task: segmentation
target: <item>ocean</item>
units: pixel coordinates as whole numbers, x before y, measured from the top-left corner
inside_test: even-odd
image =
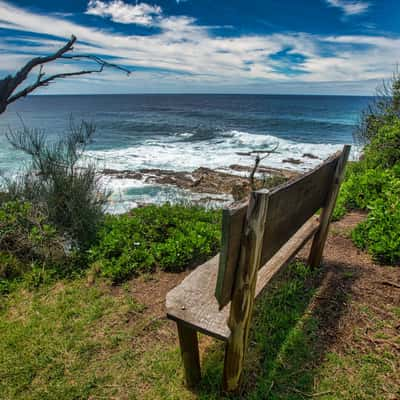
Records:
[[[96,123],[96,134],[86,153],[87,157],[97,162],[100,169],[133,170],[152,168],[190,172],[199,167],[205,167],[227,171],[232,164],[253,165],[253,158],[245,154],[251,151],[276,148],[276,152],[265,159],[261,165],[289,169],[306,170],[311,168],[347,143],[354,143],[353,133],[361,112],[371,99],[367,97],[339,96],[251,95],[196,95],[145,94],[141,95],[113,95],[31,96],[15,103],[0,117],[0,169],[4,175],[15,175],[28,162],[26,156],[12,149],[5,138],[8,129],[20,129],[23,125],[45,131],[50,140],[66,133],[71,117],[77,122],[83,119]],[[172,199],[189,198],[197,196],[169,186],[147,183],[141,180],[104,177],[103,182],[112,192],[109,212],[122,212],[141,203],[161,203]],[[354,145],[351,158],[357,158],[360,148]],[[297,159],[297,164],[289,163],[288,159]],[[318,158],[310,158],[310,154]]]

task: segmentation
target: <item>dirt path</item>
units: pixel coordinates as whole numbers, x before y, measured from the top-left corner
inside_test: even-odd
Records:
[[[384,319],[386,304],[400,306],[400,268],[379,265],[373,262],[369,255],[355,247],[350,238],[350,231],[364,218],[363,214],[353,211],[340,221],[332,223],[329,236],[324,251],[324,267],[326,271],[326,275],[323,285],[328,285],[329,280],[337,285],[338,291],[343,290],[342,285],[349,286],[346,282],[351,281],[352,302],[369,304],[379,311],[380,315]],[[131,293],[137,300],[148,308],[147,312],[155,317],[163,318],[165,314],[164,301],[167,293],[184,279],[188,272],[174,273],[158,272],[149,276],[141,277],[130,282]],[[309,244],[299,253],[299,258],[306,259],[309,249]],[[350,306],[348,318],[352,315],[350,319],[350,327],[354,322],[354,316]],[[347,327],[345,319],[341,324],[342,328]]]
[[[321,323],[318,329],[318,338],[315,351],[319,354],[315,360],[316,366],[322,366],[327,353],[347,357],[355,351],[368,357],[383,355],[389,366],[387,373],[383,375],[385,381],[383,387],[387,387],[387,394],[382,394],[381,398],[393,400],[400,398],[400,382],[396,372],[400,370],[400,268],[378,265],[374,263],[369,255],[357,249],[350,240],[350,232],[364,216],[359,213],[350,213],[340,221],[332,224],[324,254],[324,268],[321,281],[316,294],[308,308],[307,313],[313,313]],[[129,284],[131,293],[138,301],[146,306],[146,317],[150,320],[157,320],[161,322],[159,329],[150,330],[146,335],[146,342],[160,341],[171,344],[177,343],[175,324],[165,320],[164,300],[168,291],[175,286],[186,276],[188,272],[177,274],[159,272],[154,275],[133,280]],[[305,260],[309,250],[309,246],[301,251],[299,258]],[[212,342],[205,338],[201,342],[201,349],[206,348]],[[344,371],[357,379],[358,370]],[[338,388],[337,398],[365,398],[363,397],[340,397]]]

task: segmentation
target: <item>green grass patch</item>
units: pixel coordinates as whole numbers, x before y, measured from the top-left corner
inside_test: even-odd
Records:
[[[95,287],[88,288],[81,279],[71,282],[63,282],[32,292],[22,289],[16,290],[7,298],[3,298],[0,314],[0,395],[1,399],[86,399],[91,395],[95,396],[100,393],[108,393],[107,384],[113,381],[116,373],[114,369],[126,368],[135,352],[129,343],[133,336],[131,332],[134,325],[125,327],[123,322],[143,312],[143,307],[127,294],[120,297],[112,297],[107,288]]]
[[[0,399],[96,399],[109,398],[159,400],[213,400],[225,398],[220,389],[223,365],[224,349],[223,343],[201,336],[203,380],[195,391],[186,390],[183,381],[183,370],[174,327],[164,319],[150,314],[146,308],[132,297],[128,283],[116,288],[99,279],[91,288],[82,278],[39,287],[32,291],[20,288],[3,297],[0,309]],[[346,304],[348,295],[339,290],[336,295],[320,292],[321,273],[311,271],[303,263],[294,263],[271,282],[271,286],[262,294],[257,302],[252,327],[242,395],[229,398],[257,400],[271,399],[300,400],[316,396],[323,399],[380,399],[384,390],[396,394],[394,365],[397,361],[393,352],[367,352],[354,347],[341,354],[329,351],[324,336],[328,330],[332,333],[340,312],[334,304]],[[385,328],[379,324],[380,320],[371,317],[376,326],[373,330],[373,337],[382,337]],[[314,305],[316,295],[328,298],[323,304]],[[400,311],[393,307],[393,319]],[[349,283],[353,277],[349,275],[344,278]]]

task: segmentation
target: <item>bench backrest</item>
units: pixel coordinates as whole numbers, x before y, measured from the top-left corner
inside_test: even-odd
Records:
[[[311,171],[274,189],[268,193],[268,203],[260,264],[259,268],[272,258],[277,251],[288,241],[309,218],[325,205],[327,198],[332,186],[337,166],[343,152],[338,152]],[[240,252],[242,237],[249,205],[244,204],[238,207],[223,209],[222,234],[221,253],[215,295],[221,307],[229,303],[231,299]]]

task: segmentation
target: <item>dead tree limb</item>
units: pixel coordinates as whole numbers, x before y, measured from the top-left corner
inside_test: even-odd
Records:
[[[102,72],[105,67],[111,67],[125,72],[130,75],[129,70],[115,64],[110,63],[95,55],[73,55],[65,54],[73,50],[73,46],[77,39],[73,34],[71,39],[62,47],[52,54],[47,56],[36,57],[27,62],[14,76],[10,75],[0,81],[0,114],[6,110],[7,106],[18,99],[26,96],[38,88],[47,86],[57,79],[61,79],[73,76],[77,76]],[[45,74],[43,71],[43,65],[59,59],[78,60],[88,60],[97,64],[97,68],[72,72],[55,74],[45,78]],[[34,83],[19,90],[20,85],[27,80],[30,74],[35,67],[39,67],[39,72],[37,78]]]
[[[255,153],[256,153],[256,156],[254,165],[250,174],[249,179],[250,185],[252,190],[256,190],[255,177],[255,175],[259,166],[260,162],[276,151],[278,147],[278,145],[277,145],[271,150],[260,151],[254,152],[250,152],[250,154]],[[260,157],[260,153],[267,153],[262,157]]]

